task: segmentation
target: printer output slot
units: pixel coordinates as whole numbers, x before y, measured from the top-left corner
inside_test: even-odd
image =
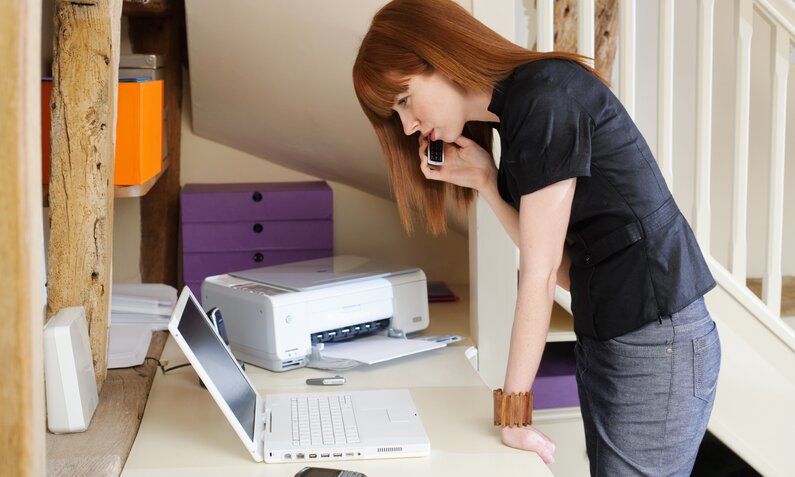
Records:
[[[387,329],[389,327],[390,319],[379,320],[346,326],[340,328],[317,332],[311,334],[311,343],[314,345],[319,343],[336,342],[343,341],[375,333],[375,332]]]
[[[299,367],[303,365],[305,360],[301,359],[284,361],[280,364],[282,365],[282,370],[284,370],[295,367]]]

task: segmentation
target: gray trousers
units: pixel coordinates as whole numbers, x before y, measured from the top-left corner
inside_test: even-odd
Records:
[[[582,336],[577,337],[576,351],[578,388],[584,424],[586,445],[592,476],[689,476],[692,469],[698,449],[706,429],[714,401],[721,351],[717,329],[702,298],[678,312],[616,338],[604,341]]]

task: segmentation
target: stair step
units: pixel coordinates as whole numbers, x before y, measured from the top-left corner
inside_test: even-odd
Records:
[[[784,316],[795,316],[795,276],[786,276],[782,278],[782,292],[781,315]],[[748,287],[757,297],[762,298],[762,279],[758,278],[749,278],[746,282]]]
[[[766,323],[771,317],[754,315],[753,307],[748,307],[731,292],[739,287],[726,270],[715,267],[716,277],[721,285],[707,295],[707,304],[718,326],[722,351],[721,367],[716,399],[708,430],[763,475],[791,475],[791,469],[795,468],[795,455],[791,451],[791,443],[788,437],[791,429],[795,428],[795,413],[791,412],[792,400],[795,395],[795,358],[790,337],[778,333],[782,324]]]

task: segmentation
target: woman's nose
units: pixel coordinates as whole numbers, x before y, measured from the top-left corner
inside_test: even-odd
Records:
[[[400,116],[404,130],[404,132],[407,136],[412,134],[418,130],[419,123],[414,116],[408,113],[405,113],[400,115]]]

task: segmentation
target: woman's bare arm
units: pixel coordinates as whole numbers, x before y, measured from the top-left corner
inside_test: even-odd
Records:
[[[521,200],[519,217],[520,241],[520,275],[517,301],[511,335],[509,354],[504,386],[504,393],[528,392],[532,387],[546,342],[558,273],[562,262],[564,243],[577,179],[567,179],[525,196]],[[532,427],[503,428],[502,439],[506,445],[537,452],[547,463],[553,460],[554,443]]]

